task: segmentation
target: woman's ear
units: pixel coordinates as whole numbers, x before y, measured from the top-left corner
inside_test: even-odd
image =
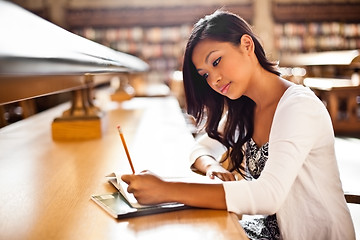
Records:
[[[253,40],[251,36],[247,34],[246,34],[242,35],[242,36],[240,40],[240,46],[241,46],[243,51],[247,52],[249,54],[254,52],[255,48],[255,46]]]

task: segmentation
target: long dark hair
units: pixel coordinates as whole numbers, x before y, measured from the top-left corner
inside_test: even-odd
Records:
[[[276,70],[276,65],[267,59],[263,48],[246,21],[240,17],[232,13],[222,10],[218,10],[212,14],[206,16],[198,21],[194,26],[186,47],[183,66],[183,75],[187,112],[194,117],[198,126],[206,118],[205,126],[205,130],[210,137],[219,141],[228,149],[226,158],[230,157],[231,165],[230,171],[235,170],[245,177],[244,170],[241,164],[244,157],[244,152],[243,145],[252,137],[254,128],[254,113],[255,103],[251,99],[244,95],[234,101],[214,91],[197,71],[192,61],[192,56],[195,46],[201,41],[207,39],[223,42],[228,42],[236,46],[240,45],[240,40],[243,34],[247,34],[252,37],[255,47],[255,54],[260,64],[264,69],[277,75],[281,74]],[[227,118],[223,134],[218,131],[219,123],[225,111],[227,111]]]

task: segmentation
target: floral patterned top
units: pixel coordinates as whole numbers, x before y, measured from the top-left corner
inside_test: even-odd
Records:
[[[247,172],[252,178],[257,179],[260,175],[263,169],[268,158],[268,142],[259,148],[253,140],[252,138],[247,142],[246,146],[246,150],[245,154],[246,160],[246,168]]]
[[[276,214],[273,215],[253,218],[249,220],[241,220],[240,222],[243,228],[251,240],[264,239],[280,239],[280,233],[279,228],[277,223]],[[259,148],[253,140],[252,137],[246,144],[245,159],[246,157],[246,171],[247,175],[250,179],[248,180],[257,179],[260,175],[265,166],[266,162],[268,158],[268,142]]]

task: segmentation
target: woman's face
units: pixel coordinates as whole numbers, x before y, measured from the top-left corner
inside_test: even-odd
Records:
[[[246,91],[252,75],[252,69],[253,69],[249,55],[249,46],[246,46],[246,42],[241,41],[240,46],[235,46],[228,42],[222,42],[211,40],[203,40],[196,45],[193,51],[192,60],[198,72],[213,90],[231,99],[235,99],[239,98],[243,95],[246,95]]]

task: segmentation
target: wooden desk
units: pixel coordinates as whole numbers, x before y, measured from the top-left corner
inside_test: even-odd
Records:
[[[326,88],[316,87],[309,85],[315,93],[325,104],[329,112],[331,118],[335,133],[341,135],[343,134],[348,135],[352,135],[356,136],[360,134],[360,118],[358,110],[358,104],[360,93],[360,86],[350,86],[352,85],[337,86]],[[329,81],[329,86],[331,86],[331,80],[321,79],[319,80],[324,82]],[[313,79],[317,80],[316,78],[310,78],[311,81]],[[341,83],[341,79],[337,81]]]
[[[149,169],[160,175],[184,176],[192,174],[187,165],[188,150],[194,141],[187,129],[176,100],[172,97],[162,98],[136,98],[121,104],[107,101],[105,97],[99,97],[99,103],[107,113],[107,124],[104,135],[101,139],[78,142],[53,142],[51,136],[51,121],[69,107],[67,104],[52,109],[6,127],[0,130],[0,239],[167,239],[242,239],[246,237],[235,215],[224,211],[200,209],[188,210],[122,220],[114,219],[89,199],[92,194],[108,193],[116,191],[106,181],[104,176],[114,171],[131,172],[115,126],[121,124],[136,170]]]

